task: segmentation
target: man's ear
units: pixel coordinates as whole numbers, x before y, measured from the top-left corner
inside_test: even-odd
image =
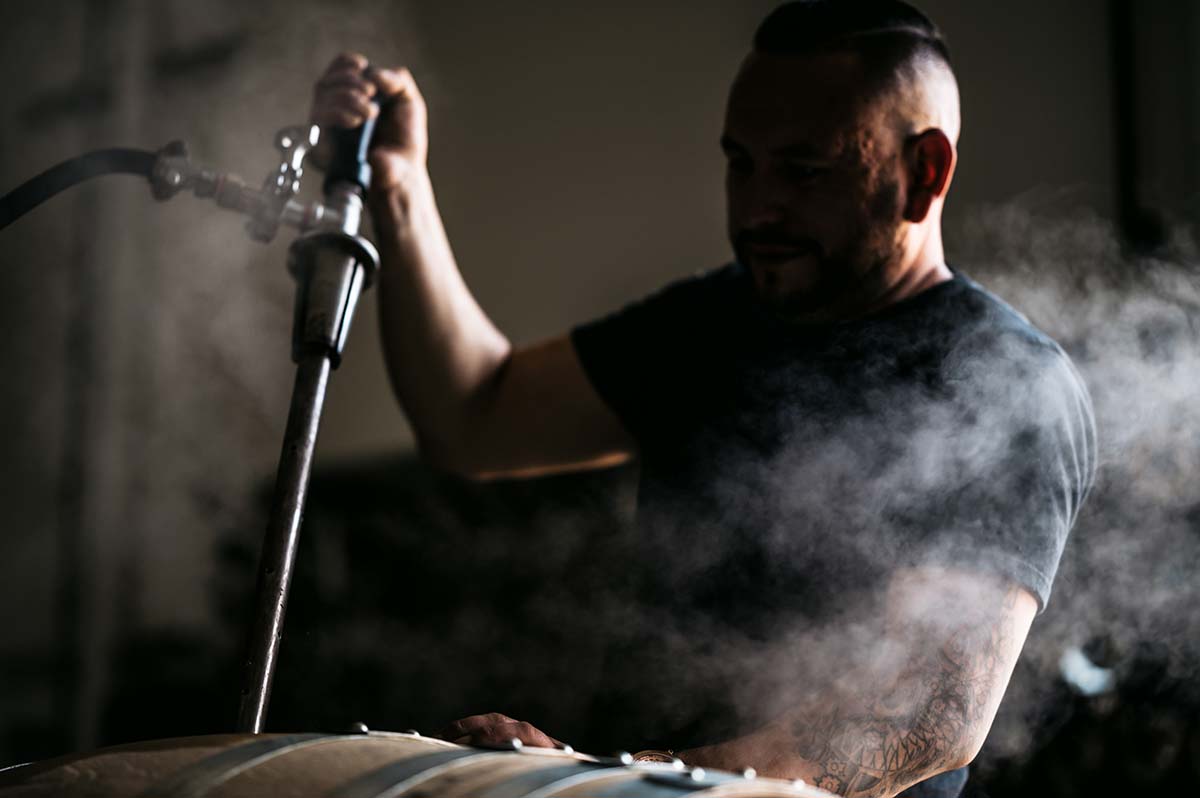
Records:
[[[946,193],[954,169],[956,156],[954,146],[940,128],[931,128],[911,137],[906,141],[904,154],[907,177],[907,191],[904,209],[904,220],[920,224],[926,217],[934,200]]]

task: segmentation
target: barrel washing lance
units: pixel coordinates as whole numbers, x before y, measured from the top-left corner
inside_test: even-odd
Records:
[[[249,217],[246,227],[252,239],[271,242],[281,227],[295,228],[300,234],[288,248],[287,267],[296,284],[291,354],[297,370],[275,485],[271,513],[260,556],[255,613],[243,665],[238,731],[257,733],[263,729],[277,659],[305,501],[324,399],[331,371],[339,365],[357,302],[379,268],[379,255],[374,245],[360,234],[365,194],[371,178],[367,155],[377,113],[356,128],[322,130],[315,125],[290,126],[279,131],[274,142],[282,158],[257,189],[235,176],[194,165],[183,141],[172,141],[157,152],[133,149],[107,149],[87,153],[54,166],[0,198],[0,231],[52,196],[87,179],[108,174],[133,174],[147,178],[154,197],[165,201],[185,191]],[[324,134],[333,140],[321,200],[306,203],[297,199],[306,161]]]

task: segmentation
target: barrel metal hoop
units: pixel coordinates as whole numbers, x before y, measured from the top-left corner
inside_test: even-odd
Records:
[[[552,798],[562,790],[621,771],[631,775],[636,774],[635,778],[619,781],[612,784],[592,787],[588,791],[589,798],[679,798],[685,795],[699,793],[715,789],[719,795],[719,785],[732,782],[745,783],[743,778],[714,779],[708,773],[703,781],[696,781],[687,774],[647,767],[621,768],[606,768],[601,771],[586,773],[551,784],[542,789],[528,794],[525,798]]]
[[[745,775],[730,772],[714,771],[696,767],[681,769],[669,769],[643,765],[636,768],[643,771],[646,780],[660,783],[664,783],[687,787],[692,790],[728,783],[744,784],[749,782]]]
[[[588,798],[680,798],[699,791],[705,791],[715,788],[714,784],[674,785],[663,783],[656,783],[642,779],[622,781],[593,790],[588,792]]]
[[[736,787],[741,787],[749,783],[745,777],[739,774],[705,771],[702,778],[697,779],[689,772],[649,772],[644,775],[645,781],[653,783],[667,785],[679,790],[689,793],[695,793],[697,797],[709,794],[708,790],[714,790],[718,795],[725,791],[721,790],[722,785],[732,785]]]
[[[471,748],[464,748],[407,758],[387,765],[353,780],[331,793],[334,798],[394,798],[415,785],[453,769],[481,761],[500,757],[513,756],[512,752],[482,751]]]
[[[605,767],[585,762],[573,762],[567,765],[561,765],[519,773],[479,791],[475,798],[525,798],[532,791],[555,787],[559,782],[584,772],[600,769],[616,771],[620,768]]]
[[[165,782],[152,786],[141,794],[140,798],[200,798],[212,789],[245,771],[269,760],[309,746],[341,740],[362,740],[362,735],[333,735],[312,733],[287,735],[260,739],[224,750],[187,767]]]
[[[548,784],[527,794],[524,798],[550,798],[562,790],[602,779],[610,779],[630,772],[629,768],[608,767],[590,770]],[[620,789],[610,794],[615,795],[635,795],[640,798],[644,795],[651,796],[653,792],[646,792],[646,787],[638,780],[624,780],[616,786]],[[605,794],[592,787],[588,795],[597,795]],[[677,796],[680,791],[676,790],[671,794]]]

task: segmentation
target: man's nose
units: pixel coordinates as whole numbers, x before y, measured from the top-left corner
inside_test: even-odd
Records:
[[[759,178],[751,181],[746,187],[743,199],[744,225],[751,228],[755,228],[777,224],[783,221],[786,215],[787,204],[785,195],[777,181],[766,178]]]

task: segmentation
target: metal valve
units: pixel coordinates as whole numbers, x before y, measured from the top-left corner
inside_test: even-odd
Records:
[[[295,198],[300,189],[306,156],[317,146],[321,129],[315,125],[297,125],[284,128],[276,134],[275,144],[280,154],[280,164],[267,174],[260,189],[255,189],[235,174],[216,172],[191,163],[186,145],[180,141],[172,141],[160,150],[150,177],[152,192],[156,199],[166,200],[187,189],[199,198],[213,198],[217,205],[250,216],[246,229],[253,239],[266,243],[273,240],[281,225],[305,232],[320,228],[343,229],[343,209],[318,201],[303,203]]]
[[[281,162],[276,170],[268,174],[263,183],[262,190],[263,208],[253,215],[246,228],[252,237],[259,241],[268,242],[274,238],[280,224],[284,222],[284,215],[288,205],[300,190],[304,160],[310,150],[317,145],[321,130],[315,125],[286,127],[277,133],[275,143],[281,155]]]

